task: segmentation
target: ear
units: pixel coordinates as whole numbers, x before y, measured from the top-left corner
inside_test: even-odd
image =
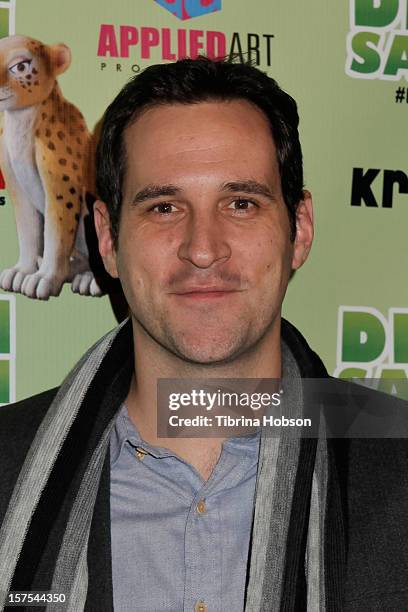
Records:
[[[302,200],[299,202],[296,213],[296,238],[295,236],[292,264],[292,269],[296,270],[302,266],[309,254],[312,244],[314,232],[313,225],[313,211],[312,198],[310,192],[304,189]]]
[[[58,45],[49,46],[50,60],[52,70],[55,76],[59,75],[66,71],[69,67],[71,63],[71,52],[69,47],[63,44],[56,44]]]
[[[94,220],[96,232],[98,239],[99,251],[105,266],[106,271],[114,278],[118,278],[118,275],[116,261],[116,252],[113,240],[109,212],[105,203],[99,200],[94,203],[93,209],[94,213]]]

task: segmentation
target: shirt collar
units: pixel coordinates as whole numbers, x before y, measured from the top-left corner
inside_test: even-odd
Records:
[[[111,465],[115,464],[126,444],[130,444],[134,449],[141,448],[149,454],[156,458],[161,458],[173,456],[178,457],[175,453],[166,448],[152,445],[142,439],[135,424],[130,419],[126,405],[122,404],[120,409],[117,415],[111,437]],[[223,450],[235,455],[256,455],[258,451],[258,447],[260,435],[260,430],[252,433],[230,438],[224,441],[223,446]]]

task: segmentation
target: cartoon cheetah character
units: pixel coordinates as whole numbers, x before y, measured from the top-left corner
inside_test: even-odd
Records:
[[[86,213],[85,194],[93,191],[91,164],[91,138],[82,115],[79,110],[62,96],[56,77],[67,70],[71,61],[70,49],[62,44],[49,46],[26,36],[10,36],[0,40],[0,109],[3,113],[3,122],[0,131],[0,164],[15,211],[19,248],[19,259],[15,266],[2,272],[0,276],[0,288],[7,291],[19,292],[31,298],[46,299],[60,294],[63,283],[72,281],[72,291],[97,297],[101,292],[90,269],[84,227]]]

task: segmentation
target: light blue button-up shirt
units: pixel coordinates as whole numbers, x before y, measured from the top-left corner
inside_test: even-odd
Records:
[[[227,439],[223,444],[221,455],[209,479],[205,481],[192,466],[168,449],[152,446],[143,441],[129,418],[126,407],[122,406],[118,414],[110,441],[111,463],[111,518],[113,594],[115,612],[186,612],[193,612],[199,602],[203,602],[209,612],[242,611],[244,607],[245,588],[250,535],[252,522],[260,433]]]

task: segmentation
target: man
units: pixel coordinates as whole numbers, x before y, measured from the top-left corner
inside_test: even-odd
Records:
[[[328,376],[320,360],[293,326],[281,319],[281,307],[291,273],[301,267],[310,252],[313,234],[311,194],[304,190],[296,104],[273,80],[251,66],[199,58],[149,68],[126,85],[105,113],[97,162],[98,191],[101,198],[95,205],[95,220],[100,252],[109,273],[121,281],[131,312],[130,320],[106,336],[86,354],[59,388],[5,409],[1,416],[1,486],[0,577],[4,601],[8,591],[41,590],[64,595],[67,603],[53,604],[53,609],[167,611],[282,610],[335,611],[408,610],[406,579],[408,555],[403,544],[407,531],[407,446],[401,441],[269,438],[263,431],[235,438],[159,438],[157,434],[156,392],[158,379],[229,378],[282,379],[289,390],[289,403],[301,404],[300,379]]]

